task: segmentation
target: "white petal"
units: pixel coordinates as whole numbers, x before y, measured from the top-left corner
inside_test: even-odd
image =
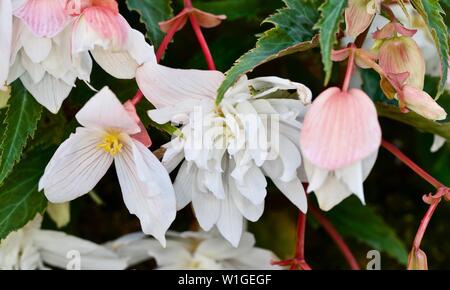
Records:
[[[256,205],[248,199],[242,195],[237,188],[234,181],[232,177],[229,177],[228,189],[228,193],[232,198],[234,203],[239,210],[242,215],[247,219],[255,223],[262,215],[264,211],[264,201]]]
[[[263,166],[264,173],[270,178],[278,189],[302,212],[306,213],[307,209],[307,201],[306,194],[304,190],[303,186],[299,178],[295,178],[289,182],[285,182],[279,179],[279,177],[283,169],[282,161],[278,158],[277,160],[265,162]]]
[[[61,232],[41,230],[35,234],[35,242],[39,249],[45,263],[51,266],[66,269],[72,259],[79,257],[80,259],[80,266],[82,270],[122,270],[126,268],[127,264],[125,260],[120,258],[113,252],[104,247],[88,241],[75,237],[67,235]]]
[[[1,90],[8,78],[8,74],[10,63],[11,52],[12,40],[12,21],[12,5],[10,0],[4,0],[0,2],[0,88]]]
[[[352,193],[344,183],[336,178],[335,175],[327,174],[325,179],[319,187],[314,189],[314,192],[317,198],[320,208],[325,211],[328,211],[348,197],[352,195]],[[305,169],[309,177],[318,169],[306,159],[304,159]],[[308,188],[308,192],[313,189]]]
[[[244,255],[254,247],[255,243],[255,239],[252,233],[244,232],[238,247],[236,248],[232,247],[227,241],[220,237],[206,240],[200,243],[196,251],[196,254],[201,254],[203,255],[219,261],[222,260],[235,258]]]
[[[121,79],[134,79],[136,72],[137,67],[138,69],[138,64],[131,56],[127,51],[118,51],[106,50],[100,47],[96,47],[90,52],[95,60],[107,73],[116,78]]]
[[[236,181],[237,188],[243,196],[244,196],[254,204],[259,205],[264,202],[264,200],[267,194],[266,188],[267,186],[267,182],[265,177],[260,168],[256,167],[257,166],[252,166],[246,173],[243,179],[243,183],[242,184]]]
[[[189,166],[186,160],[181,166],[178,172],[178,174],[174,183],[175,195],[176,193],[177,210],[181,210],[191,202],[194,190],[196,190],[195,184],[197,180],[197,175],[198,171],[195,166]]]
[[[217,222],[217,227],[220,232],[223,236],[226,239],[236,248],[239,244],[243,230],[243,219],[242,215],[235,204],[230,195],[227,195],[225,199],[220,201],[220,216]]]
[[[153,46],[147,43],[143,34],[139,31],[131,28],[128,34],[129,37],[127,45],[127,49],[132,58],[136,61],[139,66],[147,62],[156,62],[156,57]]]
[[[262,77],[249,80],[250,85],[254,87],[254,89],[261,92],[254,97],[257,98],[264,97],[273,92],[279,90],[296,90],[299,99],[305,104],[310,103],[312,98],[312,94],[309,88],[299,83],[293,82],[289,80],[276,77]]]
[[[50,53],[52,46],[52,40],[49,38],[40,37],[36,36],[27,28],[22,30],[21,41],[25,52],[30,59],[35,63],[39,63],[45,60],[45,59]]]
[[[61,80],[55,78],[47,74],[44,77],[40,82],[36,83],[35,84],[28,74],[23,74],[20,79],[25,87],[38,102],[45,107],[51,112],[55,114],[59,111],[63,102],[68,96],[72,90],[73,86],[67,85],[67,83]],[[76,81],[73,79],[73,83]]]
[[[14,63],[10,68],[9,74],[8,76],[7,83],[8,85],[15,81],[15,80],[21,76],[26,72],[24,67],[23,67],[21,59],[18,57],[17,57]]]
[[[271,262],[278,260],[275,254],[268,250],[263,249],[259,248],[252,248],[243,255],[237,257],[229,261],[230,265],[236,270],[282,270],[283,268],[279,266],[275,265],[271,265]]]
[[[174,193],[172,188],[167,189],[167,179],[169,178],[167,172],[153,172],[154,176],[149,176],[143,181],[138,170],[143,168],[143,162],[148,166],[147,170],[150,171],[150,164],[153,163],[149,154],[143,153],[142,148],[138,148],[129,137],[129,140],[124,140],[121,152],[115,156],[115,165],[124,200],[127,207],[131,214],[135,214],[139,219],[144,233],[150,234],[160,241],[163,246],[165,245],[165,233],[175,218],[176,210],[176,205]],[[137,159],[143,160],[140,164],[136,164]],[[161,164],[162,171],[164,169]]]
[[[281,135],[280,138],[280,146],[279,155],[281,160],[283,164],[283,172],[279,179],[284,182],[289,182],[297,177],[297,170],[301,164],[301,156],[298,147],[287,138]]]
[[[149,255],[155,258],[159,269],[166,267],[169,269],[181,268],[182,267],[191,260],[191,255],[188,250],[184,247],[182,243],[175,241],[167,241],[167,246],[164,250],[160,246],[154,245],[153,247],[149,247],[148,252]]]
[[[221,211],[221,204],[222,200],[220,200],[211,193],[209,192],[205,193],[201,192],[197,188],[197,192],[193,192],[192,200],[192,204],[195,214],[200,226],[203,230],[208,231],[216,224],[219,218]]]
[[[139,133],[141,130],[136,122],[127,112],[113,92],[107,87],[105,87],[88,101],[82,109],[76,114],[76,118],[80,124],[86,127],[90,127],[102,129],[116,129],[131,134]]]
[[[362,166],[361,161],[341,169],[335,171],[336,178],[337,178],[346,184],[349,190],[353,193],[360,199],[363,204],[365,204],[365,201],[363,185]]]
[[[437,152],[444,144],[448,140],[438,135],[433,135],[433,143],[430,149],[431,152],[433,153]]]
[[[72,134],[57,150],[47,166],[44,173],[39,183],[39,190],[43,189],[46,196],[51,202],[60,203],[70,201],[91,191],[106,172],[112,163],[112,156],[97,146],[102,142],[104,132],[90,130],[83,128],[78,128],[75,134]]]
[[[175,138],[169,143],[162,146],[164,148],[166,148],[166,152],[164,154],[162,161],[162,163],[165,167],[170,174],[178,165],[184,158],[184,153],[183,148],[182,146],[178,146],[179,142],[180,138]],[[172,144],[176,144],[173,147]]]
[[[20,53],[20,58],[22,66],[24,67],[26,71],[29,75],[34,83],[37,83],[41,81],[44,77],[46,72],[45,69],[42,64],[32,62],[31,60],[22,50]]]
[[[218,89],[224,78],[223,73],[216,71],[188,70],[174,69],[162,66],[157,64],[152,61],[150,61],[138,68],[136,75],[137,82],[140,88],[148,100],[157,108],[171,105],[175,105],[183,101],[191,99],[210,99],[214,100]]]

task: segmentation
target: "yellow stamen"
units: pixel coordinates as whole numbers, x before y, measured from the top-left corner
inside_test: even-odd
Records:
[[[106,152],[110,154],[114,157],[116,155],[121,152],[123,146],[124,145],[120,143],[119,137],[120,133],[108,133],[104,136],[103,141],[103,143],[98,144],[97,147],[102,149]]]

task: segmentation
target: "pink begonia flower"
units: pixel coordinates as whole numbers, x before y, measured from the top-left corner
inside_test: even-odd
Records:
[[[198,22],[201,27],[206,28],[212,28],[218,26],[221,22],[227,18],[225,15],[216,15],[209,13],[203,11],[195,8],[185,8],[181,13],[174,17],[166,21],[160,22],[159,25],[162,31],[168,32],[172,26],[179,21],[181,21],[181,24],[176,24],[179,26],[177,30],[181,30],[185,26],[190,15],[194,15]]]
[[[8,79],[8,85],[19,77],[27,89],[36,99],[40,103],[53,113],[57,112],[75,85],[77,78],[89,83],[93,64],[90,53],[103,69],[113,76],[120,78],[133,78],[137,67],[142,64],[153,56],[153,48],[146,42],[142,33],[132,29],[123,17],[119,14],[117,2],[112,0],[14,0],[14,21],[11,66]]]
[[[181,125],[179,134],[175,135],[173,140],[164,146],[167,150],[163,158],[163,164],[171,171],[182,163],[174,184],[178,209],[182,209],[191,202],[198,221],[202,229],[209,230],[216,225],[221,234],[233,245],[237,247],[241,238],[244,219],[256,221],[263,215],[267,186],[266,177],[270,178],[285,196],[304,213],[307,209],[307,203],[299,172],[302,166],[298,137],[300,133],[301,120],[311,99],[311,91],[304,85],[275,77],[268,77],[249,80],[244,76],[228,91],[220,104],[216,106],[215,101],[218,89],[224,78],[224,74],[218,71],[185,70],[168,68],[153,62],[147,62],[137,70],[136,78],[140,88],[156,109],[149,112],[149,116],[160,125],[169,122]],[[289,95],[288,90],[291,94],[292,100],[279,97]]]
[[[346,33],[349,36],[355,38],[360,34],[366,30],[372,22],[373,19],[377,13],[380,9],[381,0],[348,0],[348,7],[345,11]]]
[[[75,84],[77,77],[89,82],[89,77],[92,67],[92,62],[88,53],[83,56],[82,72],[77,70],[72,63],[70,46],[72,30],[73,18],[66,14],[66,0],[16,0],[14,8],[14,21],[11,66],[7,83],[11,83],[19,77],[25,87],[37,101],[53,113],[57,112]]]
[[[79,127],[58,149],[47,166],[39,184],[39,190],[43,189],[46,196],[51,202],[60,203],[73,200],[91,191],[107,171],[114,161],[125,204],[131,214],[135,214],[140,220],[143,232],[153,235],[164,245],[165,241],[165,233],[174,219],[176,212],[176,206],[174,190],[169,176],[165,168],[147,147],[132,136],[142,131],[135,117],[127,111],[114,94],[108,88],[104,88],[87,102],[85,106],[77,113],[76,118],[83,127]]]
[[[123,16],[119,14],[118,6],[116,0],[93,0],[89,1],[83,0],[78,14],[74,13],[77,18],[74,25],[74,29],[72,39],[72,52],[75,59],[89,51],[95,60],[106,72],[115,77],[121,79],[132,79],[135,77],[136,69],[145,62],[151,60],[155,57],[152,46],[146,43],[145,38],[142,33],[132,28]],[[71,0],[71,2],[77,2],[77,0]]]
[[[10,60],[12,37],[12,5],[11,0],[2,0],[0,3],[0,91],[6,90],[6,84],[8,77],[10,64]]]
[[[375,162],[381,141],[381,130],[378,120],[376,109],[370,98],[362,91],[358,89],[351,89],[345,93],[340,88],[332,87],[325,91],[316,98],[305,117],[301,133],[300,142],[309,183],[308,192],[315,192],[321,209],[329,210],[353,193],[364,203],[363,181],[367,178]]]

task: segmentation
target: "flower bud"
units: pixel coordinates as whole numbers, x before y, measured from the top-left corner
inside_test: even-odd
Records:
[[[346,29],[346,34],[351,37],[356,37],[367,29],[371,23],[377,11],[379,10],[380,2],[379,0],[348,0],[348,7],[345,11]]]
[[[445,111],[430,95],[423,91],[412,86],[406,85],[403,88],[403,94],[404,100],[407,108],[419,114],[428,119],[433,120],[442,120],[446,118],[447,114]]]
[[[427,256],[426,255],[421,249],[413,249],[409,255],[408,262],[408,270],[428,270]]]
[[[404,84],[406,84],[418,89],[423,89],[426,69],[425,61],[421,50],[412,38],[404,36],[395,37],[384,40],[380,47],[379,56],[379,64],[386,73],[391,74],[399,74],[408,72],[409,76]]]

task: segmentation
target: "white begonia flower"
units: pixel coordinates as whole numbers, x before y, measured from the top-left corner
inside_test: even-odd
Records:
[[[165,241],[165,233],[176,216],[176,206],[174,190],[169,176],[166,170],[157,158],[140,142],[132,136],[142,132],[134,116],[128,112],[113,93],[108,88],[104,88],[87,102],[85,106],[77,113],[76,118],[83,127],[79,127],[57,150],[47,166],[39,184],[39,190],[43,189],[46,196],[52,203],[60,203],[70,201],[90,192],[104,175],[114,161],[125,204],[130,212],[136,215],[140,220],[143,231],[154,236],[164,245]]]
[[[278,259],[275,254],[268,250],[255,247],[255,239],[252,233],[246,232],[242,233],[242,238],[238,246],[234,248],[216,232],[213,231],[209,233],[203,232],[186,232],[182,233],[168,232],[167,248],[162,248],[155,240],[144,238],[144,236],[138,233],[128,235],[106,244],[107,247],[114,251],[121,257],[128,260],[129,267],[153,258],[157,261],[157,269],[164,270],[279,270],[283,268],[275,265],[271,265],[271,262]]]
[[[217,90],[224,78],[223,73],[216,71],[182,70],[168,68],[152,62],[147,62],[137,70],[136,79],[143,93],[157,109],[149,112],[149,116],[156,122],[162,124],[170,122],[181,125],[181,134],[164,146],[167,150],[162,163],[171,171],[182,161],[174,186],[177,199],[177,208],[181,209],[191,202],[198,221],[203,230],[207,231],[216,225],[223,236],[235,246],[239,244],[243,226],[243,217],[251,221],[257,221],[263,213],[267,187],[266,176],[304,213],[307,209],[306,196],[297,171],[302,166],[299,144],[299,138],[302,118],[311,99],[311,91],[304,85],[275,77],[267,77],[250,80],[243,76],[236,85],[227,91],[221,105],[215,106]],[[282,98],[290,95],[293,99]]]
[[[26,226],[19,230],[11,233],[5,239],[0,242],[0,270],[26,270],[49,269],[48,266],[64,269],[95,270],[122,270],[127,267],[127,263],[125,259],[119,257],[117,254],[105,247],[61,232],[41,229],[42,216],[37,215],[34,220],[30,221]]]

